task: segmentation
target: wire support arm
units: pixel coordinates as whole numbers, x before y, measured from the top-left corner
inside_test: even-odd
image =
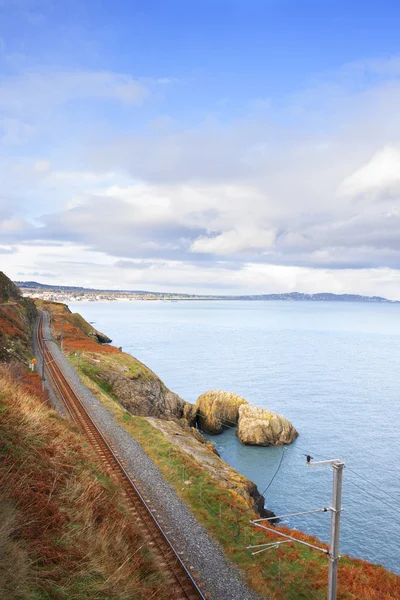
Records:
[[[323,552],[325,554],[329,555],[329,550],[317,546],[283,533],[271,527],[267,527],[262,524],[257,522],[251,521],[252,524],[260,528],[293,541],[312,548],[319,551]]]
[[[272,517],[265,518],[253,520],[252,519],[251,523],[255,524],[260,522],[286,518],[291,517],[299,516],[316,513],[327,512],[333,509],[330,507],[322,507],[324,508],[310,510],[310,511],[299,512],[295,513],[291,513],[283,515],[279,515]]]

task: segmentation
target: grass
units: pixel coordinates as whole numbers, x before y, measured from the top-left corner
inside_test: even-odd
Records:
[[[154,598],[172,598],[164,577],[150,553],[144,547],[140,532],[132,525],[122,491],[102,470],[96,456],[74,427],[62,419],[46,404],[46,400],[36,394],[22,382],[18,383],[20,372],[14,373],[13,367],[0,365],[0,560],[0,599],[5,600],[138,600]]]
[[[149,380],[158,378],[154,373],[139,361],[128,354],[119,351],[115,353],[105,353],[101,351],[97,352],[85,350],[74,352],[69,352],[69,361],[76,367],[79,365],[80,371],[86,371],[86,375],[96,381],[100,378],[104,379],[105,372],[118,372],[131,379]]]

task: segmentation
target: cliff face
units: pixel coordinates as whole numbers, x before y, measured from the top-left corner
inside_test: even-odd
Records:
[[[16,360],[26,364],[32,356],[32,340],[33,328],[37,315],[36,307],[31,300],[22,298],[19,290],[5,274],[0,271],[0,361],[9,362]]]
[[[133,357],[122,352],[115,354],[109,354],[97,357],[90,353],[85,353],[83,357],[84,363],[83,368],[88,375],[97,369],[100,377],[105,383],[113,397],[132,415],[147,416],[169,419],[181,419],[184,415],[185,401],[166,387],[157,375]],[[92,368],[87,368],[88,364]]]
[[[0,270],[0,302],[3,303],[13,301],[21,301],[21,292],[13,282]]]

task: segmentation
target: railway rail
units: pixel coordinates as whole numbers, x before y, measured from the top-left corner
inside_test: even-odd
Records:
[[[121,484],[131,509],[132,516],[140,530],[148,547],[157,557],[159,566],[168,574],[167,584],[169,589],[177,600],[207,600],[205,595],[173,546],[167,535],[149,507],[132,478],[118,456],[94,421],[86,408],[58,365],[44,338],[43,331],[43,313],[40,314],[36,332],[37,342],[44,364],[44,372],[51,382],[54,390],[64,403],[70,417],[81,429],[94,449],[101,459],[109,474]]]

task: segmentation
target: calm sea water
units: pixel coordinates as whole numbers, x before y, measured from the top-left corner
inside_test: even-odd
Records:
[[[181,302],[76,303],[70,307],[113,338],[113,342],[145,363],[157,373],[171,389],[192,403],[202,393],[210,389],[222,389],[242,395],[250,402],[282,414],[291,420],[301,435],[288,449],[244,447],[231,430],[213,438],[222,457],[257,484],[261,492],[266,488],[284,452],[282,466],[267,493],[267,506],[278,514],[305,511],[330,505],[332,474],[331,467],[306,468],[304,453],[308,452],[317,459],[344,458],[347,468],[344,474],[341,552],[380,563],[400,574],[400,305],[337,303],[247,302]],[[287,519],[287,525],[316,535],[326,541],[329,537],[329,513]],[[368,479],[375,487],[360,477]]]

